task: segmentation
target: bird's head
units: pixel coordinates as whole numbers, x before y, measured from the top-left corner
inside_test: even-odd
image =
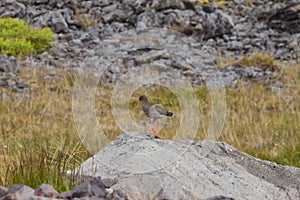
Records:
[[[144,95],[142,95],[142,97],[141,95],[137,101],[138,102],[148,102],[148,100],[146,96]]]

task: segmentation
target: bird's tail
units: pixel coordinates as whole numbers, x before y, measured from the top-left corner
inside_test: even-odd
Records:
[[[172,116],[174,114],[171,112],[167,112],[167,116]]]

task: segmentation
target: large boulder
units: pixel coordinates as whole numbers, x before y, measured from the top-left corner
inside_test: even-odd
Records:
[[[278,10],[270,17],[269,22],[269,27],[276,29],[280,31],[285,31],[293,34],[294,33],[300,33],[300,3],[296,3],[283,8]]]
[[[83,176],[100,176],[103,178],[114,178],[119,181],[112,187],[124,191],[129,199],[205,199],[209,198],[214,199],[228,199],[232,198],[237,199],[299,199],[300,169],[258,159],[237,150],[231,146],[223,142],[216,142],[208,140],[199,141],[187,140],[181,140],[173,141],[169,140],[155,139],[149,136],[145,133],[130,133],[118,136],[95,155],[84,162],[75,170]]]

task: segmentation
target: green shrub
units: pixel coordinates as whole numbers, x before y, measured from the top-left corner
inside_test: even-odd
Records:
[[[34,50],[35,52],[40,53],[46,50],[50,47],[50,43],[53,35],[53,33],[50,28],[46,27],[47,28],[38,28],[29,26],[22,20],[15,18],[0,18],[0,54],[7,54],[15,56],[23,56],[31,54]]]

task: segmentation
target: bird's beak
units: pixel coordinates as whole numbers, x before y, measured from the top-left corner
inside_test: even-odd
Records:
[[[141,101],[138,99],[137,98],[135,102],[138,103]]]

